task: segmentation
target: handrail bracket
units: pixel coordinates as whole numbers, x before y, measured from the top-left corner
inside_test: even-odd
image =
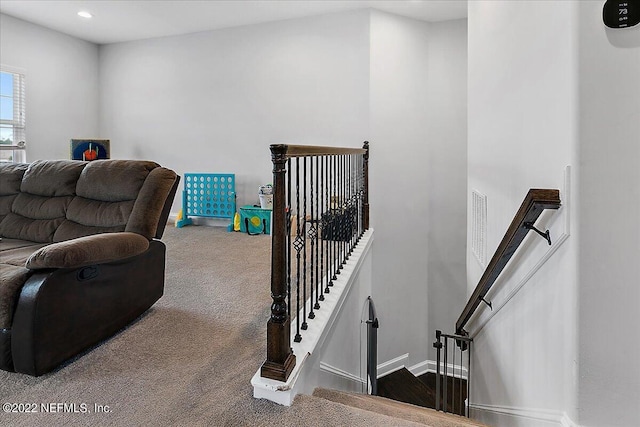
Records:
[[[535,227],[533,223],[529,222],[525,222],[523,225],[526,229],[535,231],[538,234],[542,237],[547,241],[549,245],[553,245],[552,244],[550,236],[550,232],[551,231],[547,230],[544,232],[541,231]]]

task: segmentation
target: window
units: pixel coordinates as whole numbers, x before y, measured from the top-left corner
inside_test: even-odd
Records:
[[[0,161],[24,161],[14,156],[24,153],[22,147],[25,140],[25,113],[24,90],[24,74],[11,72],[3,69],[0,73]]]

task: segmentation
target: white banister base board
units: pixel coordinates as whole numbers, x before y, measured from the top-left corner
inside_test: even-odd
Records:
[[[527,408],[493,405],[487,405],[472,403],[470,404],[471,418],[476,419],[491,425],[516,425],[520,427],[554,426],[563,427],[579,427],[579,425],[573,422],[565,412],[531,408]]]
[[[413,375],[417,377],[426,373],[436,373],[436,361],[430,360],[426,360],[407,368]],[[447,374],[459,378],[462,374],[462,378],[466,380],[468,371],[467,367],[449,363],[447,365]],[[444,374],[442,364],[443,362],[441,360],[441,374]]]
[[[381,378],[405,367],[409,357],[408,352],[395,358],[377,365],[377,378]]]
[[[320,362],[320,370],[337,376],[349,381],[357,383],[359,385],[363,386],[367,384],[366,379],[361,378],[348,372],[330,365],[324,362]]]
[[[298,343],[292,341],[291,346],[296,357],[296,364],[286,382],[278,381],[260,377],[260,367],[252,378],[251,383],[254,389],[254,397],[267,399],[285,406],[290,406],[297,394],[308,390],[313,391],[313,384],[306,384],[315,363],[309,363],[310,356],[316,354],[322,347],[340,312],[346,298],[353,284],[358,277],[358,273],[370,251],[373,240],[374,229],[370,229],[365,232],[337,279],[333,281],[334,285],[330,293],[326,294],[322,310],[316,311],[316,318],[308,322],[308,328],[304,333],[302,341]],[[294,320],[291,325],[291,337],[296,336],[296,325]],[[298,315],[303,319],[302,308]]]

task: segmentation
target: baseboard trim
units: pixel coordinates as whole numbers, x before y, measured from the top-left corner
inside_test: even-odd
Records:
[[[395,358],[377,365],[377,378],[381,378],[405,367],[409,357],[408,352]]]
[[[407,368],[413,375],[418,376],[428,373],[436,373],[436,361],[430,360],[426,360]],[[462,374],[462,378],[466,380],[468,376],[468,370],[466,367],[454,364],[447,364],[447,373],[454,376],[458,379]],[[442,370],[441,374],[443,374]]]
[[[359,385],[363,385],[367,384],[367,380],[363,379],[356,375],[350,373],[339,368],[337,368],[326,363],[321,361],[319,369],[324,372],[326,372],[337,376],[356,383]]]
[[[528,422],[532,425],[538,425],[542,422],[560,427],[581,427],[573,422],[566,412],[529,408],[515,407],[496,405],[487,405],[472,403],[470,405],[471,414],[473,418],[477,418],[486,421],[488,416],[492,420],[502,417],[512,417],[520,419],[524,422]],[[478,413],[485,413],[479,417],[473,415],[474,410]]]
[[[564,427],[582,427],[577,423],[576,423],[565,413],[563,413],[563,415],[561,419],[561,425]]]

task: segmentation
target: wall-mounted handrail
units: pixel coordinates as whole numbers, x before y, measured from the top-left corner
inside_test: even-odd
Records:
[[[456,323],[456,334],[463,335],[468,335],[464,328],[467,323],[492,286],[522,242],[529,231],[535,229],[534,224],[545,209],[558,209],[561,204],[558,189],[530,189],[515,216],[480,280]],[[545,235],[550,242],[549,234]]]

